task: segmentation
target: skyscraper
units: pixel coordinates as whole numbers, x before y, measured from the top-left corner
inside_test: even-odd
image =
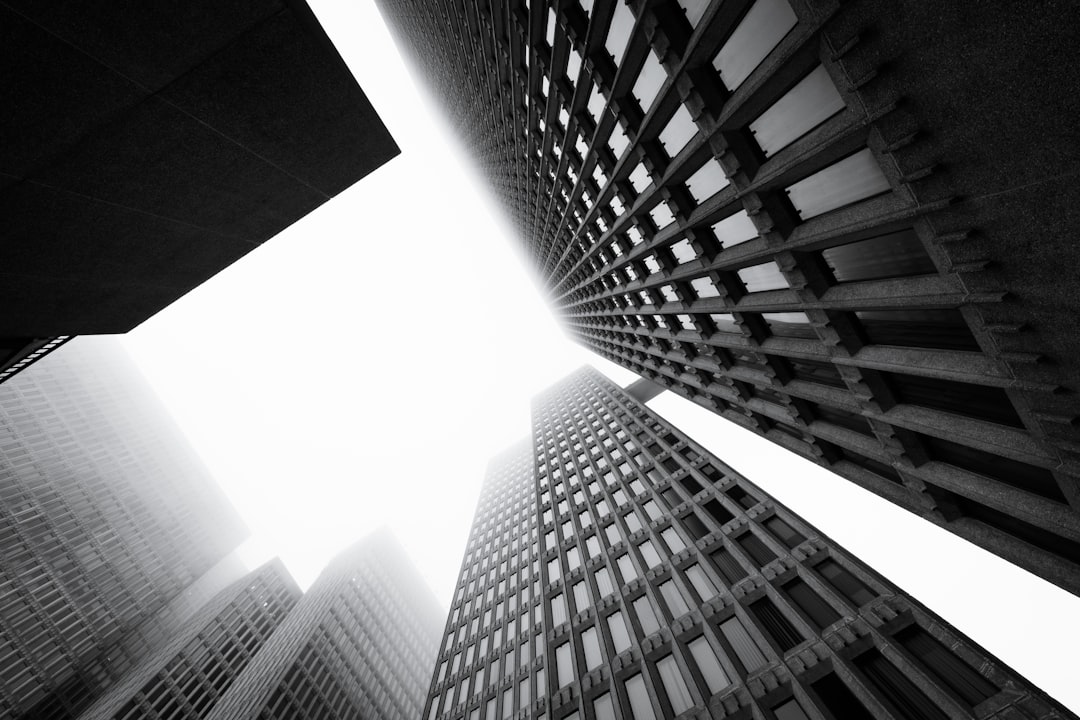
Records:
[[[355,544],[332,561],[224,697],[207,715],[208,720],[292,720],[324,718],[346,719],[375,717],[387,720],[413,720],[420,716],[439,637],[441,612],[430,591],[395,538],[386,531],[380,531]]]
[[[973,15],[912,2],[808,0],[595,0],[478,2],[379,0],[384,16],[447,106],[452,121],[501,200],[556,310],[575,339],[604,356],[1073,592],[1080,592],[1080,341],[1072,329],[1077,306],[1074,289],[1055,269],[1077,265],[1078,212],[1059,183],[1076,169],[1064,148],[1080,145],[1068,88],[1080,84],[1078,65],[1064,54],[1077,20],[1066,7],[1043,4],[1032,10],[1001,4]],[[1017,54],[1019,47],[1046,47],[1046,52]]]
[[[182,3],[115,5],[75,1],[51,6],[15,1],[0,6],[0,64],[5,68],[0,93],[0,217],[4,217],[4,237],[0,249],[0,382],[74,335],[125,333],[398,154],[395,142],[304,0],[265,0],[231,3],[196,0]]]
[[[130,674],[83,715],[79,720],[132,720],[145,717],[173,720],[359,719],[414,720],[421,712],[439,637],[440,612],[433,596],[394,537],[380,530],[334,558],[303,597],[279,562],[270,563],[218,595],[171,642]]]
[[[0,717],[41,719],[70,718],[170,637],[199,601],[187,590],[219,586],[220,567],[202,583],[195,583],[240,544],[248,531],[116,340],[82,338],[0,386]]]
[[[274,560],[233,583],[200,609],[168,643],[143,661],[82,715],[80,720],[138,720],[151,717],[160,720],[188,720],[204,717],[254,662],[300,599],[301,591],[278,559]]]
[[[729,468],[642,404],[647,388],[626,393],[591,369],[582,369],[535,399],[532,438],[492,462],[479,500],[424,715],[427,720],[491,720],[514,717],[582,718],[751,717],[782,720],[888,718],[904,720],[1005,717],[1058,718],[1075,717],[966,637]]]

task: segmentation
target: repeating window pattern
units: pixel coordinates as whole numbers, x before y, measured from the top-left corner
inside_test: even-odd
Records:
[[[825,0],[588,1],[380,0],[386,17],[408,40],[513,220],[526,252],[573,336],[600,354],[1063,586],[1080,593],[1080,541],[1076,409],[1055,384],[1028,353],[1001,351],[1018,324],[1002,321],[1004,292],[988,289],[977,274],[987,265],[958,251],[973,230],[941,232],[929,217],[946,206],[917,200],[918,181],[933,183],[935,167],[902,170],[897,155],[921,134],[917,119],[899,109],[902,89],[867,94],[866,83],[890,70],[858,59],[870,41]],[[885,116],[894,132],[880,130]]]
[[[192,610],[182,593],[237,545],[247,531],[129,359],[112,339],[79,338],[0,385],[0,717],[68,718],[73,717],[168,639]]]
[[[694,710],[722,717],[743,710],[748,717],[988,717],[1017,702],[1030,703],[1038,717],[1068,717],[1064,710],[741,477],[596,372],[585,368],[534,400],[532,446],[518,446],[491,463],[476,514],[424,716],[429,720],[525,718],[662,718]]]
[[[253,660],[298,601],[301,593],[279,561],[272,561],[224,590],[202,609],[161,649],[139,666],[79,717],[85,720],[172,720],[205,718]]]

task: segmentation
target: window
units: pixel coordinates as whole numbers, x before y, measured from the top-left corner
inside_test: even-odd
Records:
[[[609,572],[607,568],[601,567],[596,572],[594,576],[598,587],[600,598],[605,597],[614,592],[614,587]]]
[[[835,675],[835,674],[831,673],[812,683],[811,687],[823,706],[836,718],[842,720],[873,720],[874,716],[868,711],[845,684]]]
[[[617,564],[624,583],[626,583],[638,577],[637,573],[632,560],[628,553],[617,557]]]
[[[674,527],[667,527],[660,533],[671,554],[675,554],[685,549],[685,544]]]
[[[700,636],[688,644],[690,652],[706,684],[710,695],[714,695],[730,686],[731,681],[723,669],[715,652],[705,636]]]
[[[743,550],[761,567],[772,561],[777,557],[775,553],[765,545],[763,541],[750,531],[736,537],[736,541]]]
[[[758,0],[749,10],[714,59],[713,66],[719,73],[726,88],[733,92],[765,58],[797,23],[797,18],[786,0]]]
[[[741,210],[712,226],[713,233],[724,248],[732,247],[758,237],[758,230],[745,210]]]
[[[616,720],[616,717],[613,702],[610,693],[606,693],[596,698],[593,702],[595,720]]]
[[[642,627],[643,635],[650,635],[658,631],[660,626],[651,602],[647,596],[641,596],[632,602],[635,612]]]
[[[898,277],[906,277],[937,274],[936,267],[914,230],[910,228],[821,250],[821,257],[829,267],[836,282],[841,283],[869,281]]]
[[[864,149],[786,188],[790,200],[803,221],[841,207],[888,191],[890,187],[871,151]]]
[[[631,647],[631,642],[624,618],[621,611],[617,611],[607,617],[607,623],[611,635],[614,648],[616,653],[620,653]]]
[[[841,615],[808,585],[802,580],[797,578],[783,585],[783,589],[797,606],[811,621],[820,631],[840,619]]]
[[[647,113],[667,78],[666,72],[653,53],[649,51],[631,93],[637,98],[643,111]]]
[[[787,652],[805,640],[802,635],[773,603],[769,598],[761,598],[748,606],[755,617],[781,651]]]
[[[702,505],[706,511],[716,522],[720,527],[729,521],[734,519],[734,515],[716,499],[710,499]]]
[[[720,573],[730,586],[748,576],[748,572],[730,552],[724,548],[720,548],[709,555]]]
[[[951,309],[930,310],[916,309],[898,310],[870,310],[856,311],[854,315],[869,344],[965,351],[980,351],[979,346],[959,310]]]
[[[831,558],[820,562],[815,568],[838,592],[856,606],[860,606],[875,598],[876,594],[859,579]]]
[[[669,157],[673,158],[696,136],[697,128],[685,106],[680,103],[677,109],[659,136],[660,141],[664,147]]]
[[[793,698],[773,708],[773,713],[775,716],[776,720],[810,720],[798,703]]]
[[[567,621],[567,609],[564,595],[560,593],[551,598],[551,608],[553,621],[553,625],[557,626]]]
[[[844,109],[844,103],[824,67],[819,65],[748,126],[766,157],[774,154],[840,111]]]
[[[897,633],[894,637],[917,661],[927,673],[941,685],[949,689],[969,706],[973,707],[998,693],[999,688],[947,648],[938,640],[916,625],[912,625]]]
[[[741,622],[737,617],[733,617],[718,625],[721,633],[735,652],[736,656],[742,664],[747,672],[751,672],[767,664],[767,659]]]
[[[662,561],[658,553],[650,540],[645,540],[637,546],[647,567],[652,568],[660,565]]]
[[[674,657],[670,654],[657,661],[656,666],[663,686],[675,715],[680,714],[693,707],[694,703],[689,690],[676,661]]]
[[[788,548],[793,548],[803,542],[806,538],[787,523],[779,517],[773,516],[764,521],[764,525],[771,533],[782,541]]]
[[[719,592],[712,580],[708,578],[704,571],[699,564],[696,563],[686,568],[685,573],[688,579],[703,602],[715,597]]]
[[[668,606],[669,610],[675,619],[689,612],[689,608],[684,597],[679,589],[675,584],[673,580],[667,580],[659,585],[659,589],[661,594]]]
[[[718,162],[710,157],[705,164],[691,175],[685,182],[686,186],[694,200],[699,204],[703,202],[730,184],[729,180]]]
[[[573,589],[576,611],[579,613],[591,606],[591,604],[586,582],[581,580],[573,585]]]
[[[600,647],[596,627],[591,627],[581,633],[581,637],[584,650],[586,670],[590,671],[598,667],[603,663],[603,659]]]
[[[650,695],[643,677],[640,673],[626,679],[625,687],[631,710],[633,720],[656,720],[656,716],[650,699]]]
[[[789,286],[786,279],[775,262],[768,262],[763,264],[747,267],[740,270],[736,273],[745,286],[748,292],[756,292],[780,289],[787,289]]]
[[[949,716],[938,707],[909,679],[894,665],[876,649],[871,649],[855,658],[854,663],[887,701],[896,716],[905,720],[946,720]]]
[[[559,687],[563,687],[570,684],[574,679],[574,673],[572,663],[572,653],[570,644],[568,642],[562,644],[557,647],[555,656],[557,676]]]

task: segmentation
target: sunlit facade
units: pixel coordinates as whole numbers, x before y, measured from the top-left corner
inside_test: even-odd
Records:
[[[491,462],[476,511],[423,717],[427,720],[493,720],[527,718],[590,720],[741,717],[774,720],[819,720],[1074,717],[968,639],[760,490],[597,372],[586,367],[538,397],[533,406],[533,437]]]
[[[168,640],[204,598],[234,575],[225,557],[248,535],[245,526],[145,381],[114,339],[83,338],[72,342],[0,387],[0,718],[70,719]]]
[[[465,1],[379,0],[385,18],[444,101],[453,122],[519,231],[520,239],[558,314],[575,339],[601,355],[1073,592],[1080,592],[1079,339],[1073,331],[1074,292],[1054,271],[1077,263],[1075,209],[1062,194],[1031,189],[1072,171],[1064,157],[1045,148],[1074,145],[1054,99],[1077,82],[1075,64],[1051,51],[1064,27],[1076,26],[1063,9],[1015,10],[1002,6],[976,14],[939,12],[925,5],[823,0]],[[1008,49],[1031,46],[1048,50],[1019,58]]]

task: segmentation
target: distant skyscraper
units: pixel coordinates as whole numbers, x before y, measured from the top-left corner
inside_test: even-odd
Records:
[[[434,87],[515,225],[552,304],[576,340],[610,359],[1075,593],[1080,591],[1080,344],[1076,283],[1060,270],[1080,265],[1080,214],[1062,179],[1075,173],[1078,101],[1066,88],[1080,86],[1080,66],[1069,53],[1077,18],[1069,4],[1041,3],[1036,9],[1000,2],[973,14],[920,3],[873,0],[603,0],[460,2],[453,0],[378,0],[385,16]]]
[[[385,720],[414,720],[420,717],[440,636],[441,612],[433,595],[395,539],[384,530],[357,543],[334,559],[250,665],[207,716],[208,720],[348,720],[366,718]]]
[[[199,594],[209,592],[234,573],[218,563],[246,537],[246,528],[116,340],[86,338],[77,340],[0,387],[0,717],[46,720],[72,717],[169,637],[199,603]]]
[[[729,468],[634,398],[649,396],[646,386],[625,393],[592,369],[582,369],[534,401],[532,438],[492,462],[480,497],[425,711],[426,720],[529,718],[588,720],[731,717],[777,720],[941,720],[963,718],[1071,718],[1075,717],[963,635]]]
[[[0,383],[74,334],[125,333],[398,154],[395,142],[305,2],[293,0],[223,3],[215,0],[122,6],[78,1],[49,6],[32,3],[0,4],[0,64],[4,69],[0,98],[0,204],[4,239],[0,246]]]
[[[254,662],[300,599],[301,592],[280,561],[275,560],[235,582],[202,607],[166,645],[145,660],[82,715],[79,720],[191,720],[204,717]]]
[[[303,597],[279,563],[271,563],[216,597],[165,647],[127,676],[79,720],[132,720],[151,717],[161,720],[361,720],[414,720],[420,716],[439,639],[441,614],[435,599],[395,539],[383,530],[361,541],[335,558]]]

